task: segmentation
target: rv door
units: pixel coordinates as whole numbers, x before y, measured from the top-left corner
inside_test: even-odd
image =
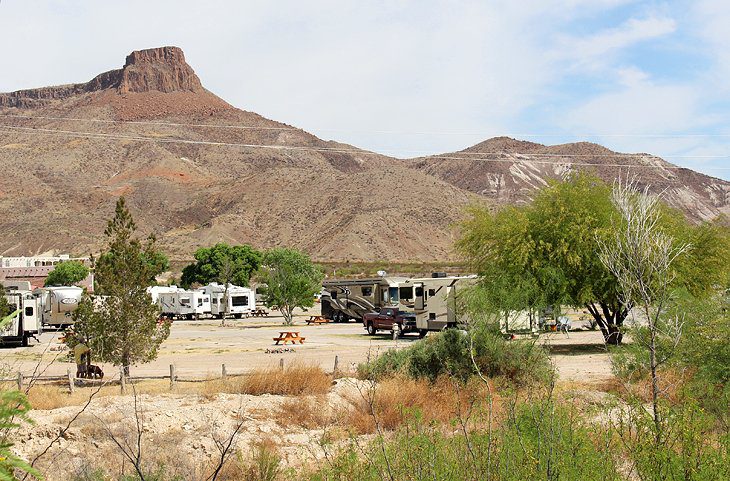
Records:
[[[423,283],[414,283],[413,287],[414,303],[414,310],[425,310],[425,291]]]

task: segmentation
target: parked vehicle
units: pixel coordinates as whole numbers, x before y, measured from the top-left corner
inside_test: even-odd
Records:
[[[211,313],[211,307],[210,296],[204,292],[199,290],[188,290],[171,286],[171,289],[157,293],[157,302],[163,316],[175,319],[199,319],[203,316]]]
[[[39,307],[41,311],[41,320],[43,325],[61,328],[73,324],[73,314],[81,300],[83,293],[83,288],[75,286],[54,286],[35,289],[32,293],[38,298],[40,303]]]
[[[236,318],[248,317],[252,311],[256,309],[255,294],[253,290],[247,287],[242,287],[228,284],[228,314],[232,315]],[[222,318],[226,312],[225,286],[216,283],[212,283],[198,290],[210,296],[210,312],[213,317]]]
[[[10,291],[5,296],[11,306],[11,313],[0,320],[0,343],[4,346],[27,346],[30,338],[36,338],[36,336],[42,333],[42,323],[40,319],[39,299],[29,290],[23,290],[21,291]]]
[[[457,291],[461,291],[476,282],[476,276],[449,276],[439,273],[435,273],[429,278],[421,278],[407,279],[398,283],[397,297],[391,295],[390,302],[400,310],[414,313],[416,317],[416,324],[419,332],[436,331],[457,326],[462,321],[456,301]]]
[[[396,337],[400,337],[407,333],[414,332],[418,332],[420,337],[425,335],[427,331],[420,332],[417,327],[415,313],[403,311],[395,307],[383,307],[377,312],[372,312],[364,314],[362,319],[363,325],[369,335],[374,335],[379,331],[389,331]]]
[[[382,277],[359,279],[331,280],[323,282],[323,286],[320,299],[322,316],[336,322],[344,322],[351,319],[362,321],[363,315],[372,312],[377,312],[380,308],[391,304],[391,296],[397,297],[398,283],[407,279],[403,277]]]

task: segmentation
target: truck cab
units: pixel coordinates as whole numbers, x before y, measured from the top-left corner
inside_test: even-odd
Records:
[[[367,313],[363,315],[363,325],[369,335],[374,335],[379,331],[390,331],[401,335],[412,332],[419,332],[416,325],[416,317],[414,313],[400,310],[397,307],[387,306],[382,308],[377,312]]]

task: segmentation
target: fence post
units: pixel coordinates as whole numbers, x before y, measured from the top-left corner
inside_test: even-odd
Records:
[[[336,379],[337,375],[338,365],[338,355],[335,355],[333,371],[333,379]]]
[[[172,390],[174,387],[176,383],[176,375],[175,368],[174,364],[170,364],[169,369],[170,367],[170,389]]]
[[[226,365],[224,364],[222,364],[222,377],[224,380],[227,376]]]
[[[280,361],[280,369],[283,370],[284,370],[284,358],[281,358]]]
[[[23,376],[22,372],[19,371],[17,376],[17,380],[18,390],[21,391],[23,390]]]
[[[120,381],[121,393],[124,394],[126,393],[126,378],[124,370],[124,366],[120,366]]]
[[[73,393],[74,391],[75,386],[74,381],[74,376],[71,367],[67,368],[67,373],[69,385],[70,393]]]

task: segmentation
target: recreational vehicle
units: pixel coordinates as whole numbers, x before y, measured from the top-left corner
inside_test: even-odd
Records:
[[[30,338],[42,333],[42,324],[40,318],[39,299],[28,290],[19,290],[9,292],[4,296],[10,305],[11,313],[0,320],[0,345],[5,346],[27,346]]]
[[[174,288],[176,289],[157,293],[157,303],[160,307],[162,315],[171,318],[198,319],[204,315],[211,313],[210,295],[198,290],[187,290],[180,288]]]
[[[227,311],[228,315],[232,315],[236,318],[248,317],[252,311],[256,309],[254,291],[247,287],[242,287],[228,284],[228,297],[227,301],[228,307]],[[198,290],[210,297],[210,312],[213,317],[222,318],[226,313],[226,286],[215,283],[212,283]]]
[[[38,297],[40,304],[42,324],[61,327],[73,324],[73,313],[78,306],[83,294],[83,289],[76,286],[60,286],[56,287],[45,287],[36,289],[33,293]]]
[[[322,316],[336,322],[344,322],[351,319],[361,321],[364,314],[378,311],[381,307],[390,305],[393,298],[397,303],[399,283],[408,280],[404,277],[387,277],[383,276],[374,278],[324,281],[320,299]]]
[[[391,303],[406,312],[413,312],[416,317],[416,325],[418,330],[422,335],[429,331],[442,330],[448,327],[456,327],[461,321],[456,300],[457,292],[462,290],[476,282],[476,276],[449,276],[439,273],[435,273],[429,278],[422,278],[406,279],[398,284],[397,297],[391,296]]]

